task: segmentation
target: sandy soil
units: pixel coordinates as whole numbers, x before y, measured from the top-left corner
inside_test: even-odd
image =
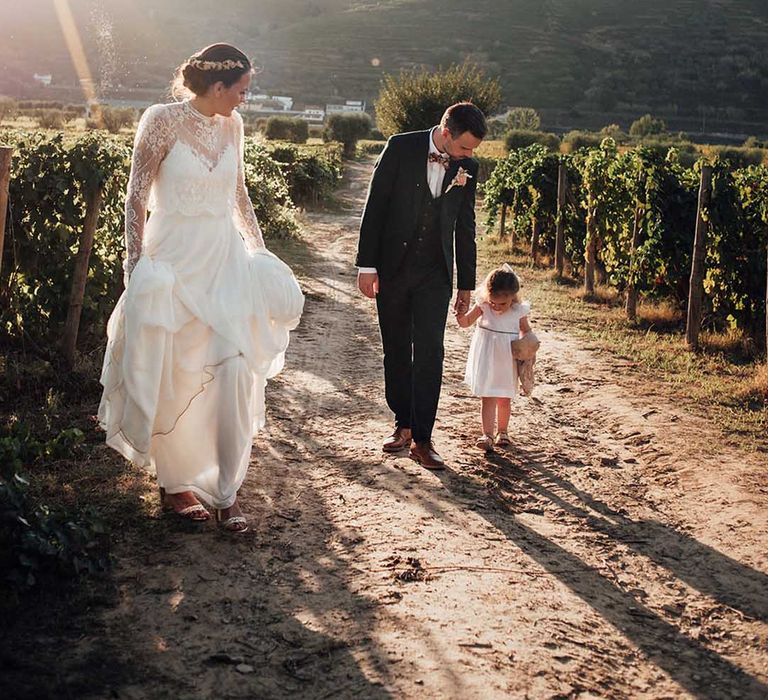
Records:
[[[77,642],[83,655],[108,640],[116,663],[133,671],[109,691],[116,698],[680,698],[768,698],[768,482],[761,458],[724,448],[715,428],[664,398],[664,389],[642,379],[632,368],[571,338],[563,324],[540,310],[534,322],[542,340],[535,397],[518,401],[512,419],[513,448],[485,457],[472,445],[478,433],[479,405],[461,382],[470,335],[449,320],[445,380],[435,439],[450,468],[443,473],[429,473],[404,456],[384,456],[379,445],[391,426],[384,400],[379,338],[373,305],[356,293],[352,262],[359,214],[370,165],[351,165],[342,194],[342,212],[307,215],[307,252],[296,266],[307,295],[306,314],[290,348],[286,370],[269,389],[269,429],[255,443],[252,469],[240,495],[254,526],[244,537],[226,536],[210,524],[191,531],[170,523],[159,542],[128,534],[118,553],[119,607],[101,613],[97,625]]]

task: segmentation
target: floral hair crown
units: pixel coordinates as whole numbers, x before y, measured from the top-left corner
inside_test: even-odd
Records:
[[[245,66],[241,60],[235,60],[229,59],[222,61],[210,61],[193,58],[188,61],[189,65],[197,69],[204,71],[221,71],[230,70],[236,68],[245,68]]]

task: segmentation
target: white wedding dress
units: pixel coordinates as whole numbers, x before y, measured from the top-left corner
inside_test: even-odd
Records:
[[[299,322],[304,298],[290,269],[266,248],[246,187],[243,168],[243,128],[241,115],[205,117],[188,102],[152,106],[143,115],[137,131],[126,203],[126,287],[108,323],[108,342],[101,379],[104,389],[98,415],[109,445],[136,464],[156,472],[159,485],[171,494],[191,490],[216,508],[230,507],[247,472],[254,432],[263,426],[265,381],[282,369],[290,332]]]

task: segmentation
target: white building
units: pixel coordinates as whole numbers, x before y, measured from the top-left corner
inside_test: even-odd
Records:
[[[46,87],[51,85],[52,81],[52,74],[39,74],[35,73],[32,78],[38,83]]]
[[[256,94],[252,93],[248,93],[243,109],[246,111],[256,111],[277,112],[290,111],[294,103],[294,98],[287,96],[272,96],[260,93]]]
[[[326,104],[326,114],[356,112],[365,112],[366,105],[365,101],[359,100],[346,100],[344,104]]]
[[[325,110],[318,108],[306,108],[303,112],[297,113],[299,117],[309,122],[314,123],[323,123],[325,116]]]
[[[286,96],[272,96],[271,100],[278,102],[283,105],[285,110],[291,110],[293,107],[294,101],[292,97]]]

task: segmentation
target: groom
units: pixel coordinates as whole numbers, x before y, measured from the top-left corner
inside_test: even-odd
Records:
[[[392,135],[375,166],[361,222],[357,259],[359,290],[376,301],[384,353],[386,400],[395,417],[395,431],[382,443],[385,452],[396,452],[410,447],[410,456],[428,469],[444,469],[444,462],[433,446],[432,435],[441,387],[444,351],[443,338],[452,288],[455,250],[458,289],[454,309],[463,313],[468,310],[471,290],[475,287],[476,248],[475,243],[475,199],[478,165],[471,157],[487,132],[484,114],[470,102],[454,104],[446,110],[439,125],[429,130]]]

